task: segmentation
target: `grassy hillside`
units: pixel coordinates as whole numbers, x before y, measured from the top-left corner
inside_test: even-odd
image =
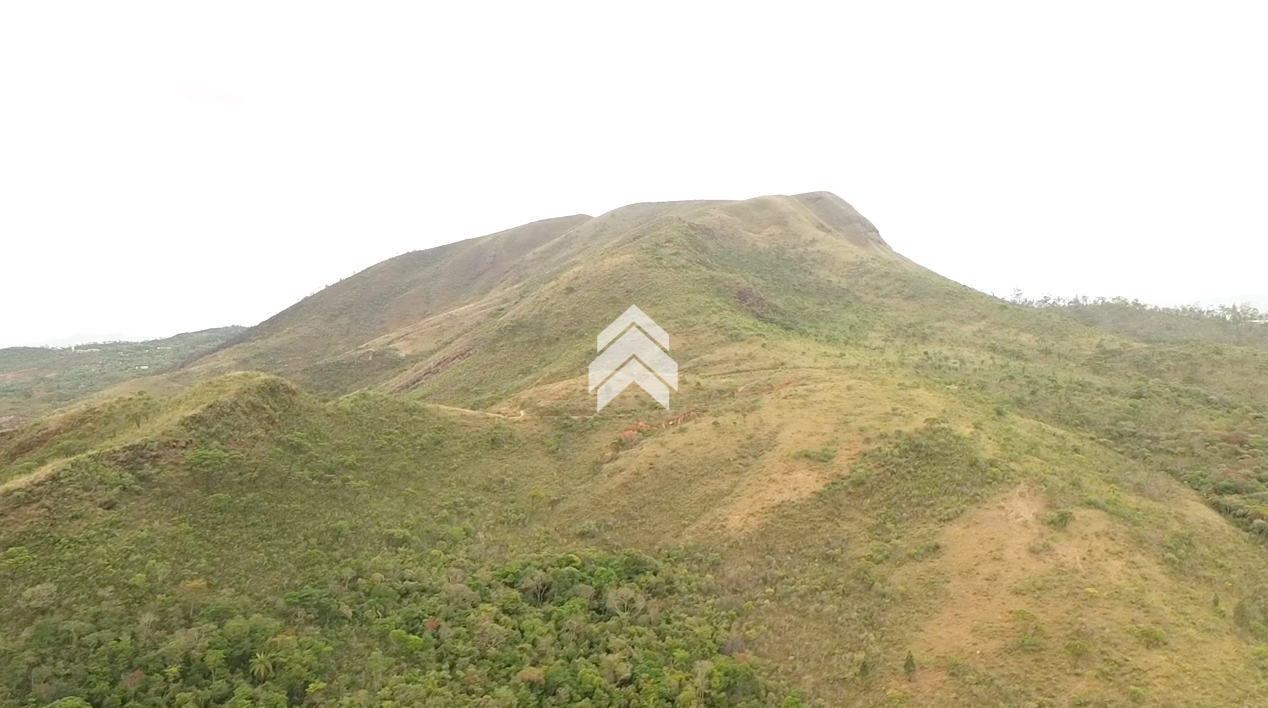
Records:
[[[170,397],[129,395],[33,423],[0,438],[0,606],[15,607],[0,632],[0,705],[40,705],[72,696],[103,705],[383,705],[1252,706],[1268,701],[1268,351],[1219,340],[1151,341],[1082,321],[1064,310],[1007,303],[948,281],[893,253],[867,221],[831,194],[634,206],[539,235],[502,270],[439,305],[425,287],[455,263],[451,251],[422,252],[398,271],[370,269],[181,371],[182,380],[209,379]],[[584,378],[597,332],[635,303],[669,332],[681,379],[669,412],[631,390],[596,415]],[[480,260],[507,247],[504,234],[463,243],[464,258]],[[302,345],[338,316],[354,322],[317,348]],[[218,373],[254,366],[286,376]]]
[[[167,339],[142,342],[113,342],[82,345],[74,348],[20,347],[0,349],[0,430],[12,427],[22,418],[36,416],[122,382],[164,371],[223,344],[243,331],[242,327],[227,327],[177,335]]]
[[[461,319],[454,311],[487,309],[486,299],[496,303],[498,293],[522,281],[522,260],[525,254],[591,218],[580,215],[536,222],[478,239],[472,239],[392,258],[314,294],[229,341],[230,355],[207,357],[202,366],[219,372],[245,368],[284,373],[324,388],[353,389],[358,387],[360,370],[350,382],[340,373],[350,356],[357,369],[368,369],[372,374],[398,364],[397,359],[411,355],[408,351],[383,352],[377,361],[354,350],[375,337],[409,326],[436,315]]]
[[[5,520],[0,576],[6,620],[0,641],[0,705],[15,705],[78,696],[96,705],[333,705],[394,704],[487,705],[481,696],[494,696],[498,705],[574,705],[576,701],[675,700],[686,692],[700,705],[777,705],[776,696],[745,658],[720,653],[735,620],[701,592],[699,579],[681,564],[629,552],[539,553],[551,545],[528,537],[512,542],[545,507],[532,482],[548,476],[549,456],[505,425],[373,395],[323,405],[278,379],[240,375],[208,383],[166,403],[122,401],[152,413],[136,431],[94,451],[49,464],[39,451],[9,451],[9,458],[41,465],[0,485],[0,512]]]

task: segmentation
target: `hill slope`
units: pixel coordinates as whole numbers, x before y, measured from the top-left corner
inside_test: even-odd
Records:
[[[0,349],[0,429],[12,427],[22,418],[42,414],[117,384],[148,374],[160,373],[217,347],[241,333],[242,327],[227,327],[181,334],[166,339],[141,342],[110,342],[58,348],[42,347],[17,347]]]
[[[0,706],[78,695],[97,705],[291,701],[317,704],[570,705],[620,705],[635,694],[650,705],[996,706],[1001,705],[1262,705],[1268,698],[1268,383],[1268,351],[1215,342],[1146,344],[1052,311],[1005,303],[946,280],[893,253],[868,221],[832,194],[637,206],[544,228],[476,284],[428,287],[464,278],[453,263],[495,263],[511,232],[371,269],[291,309],[178,374],[189,382],[241,367],[262,368],[334,397],[314,397],[282,379],[252,373],[212,379],[165,400],[134,396],[42,421],[0,439],[0,601],[19,610],[0,632]],[[631,390],[596,415],[584,378],[596,334],[633,303],[668,330],[681,378],[669,412]],[[343,322],[319,347],[321,322]]]

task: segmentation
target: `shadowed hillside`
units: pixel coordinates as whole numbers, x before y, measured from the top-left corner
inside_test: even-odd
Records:
[[[446,705],[1187,706],[1264,705],[1268,691],[1268,351],[1224,341],[1145,342],[1050,309],[1005,302],[949,281],[892,252],[868,221],[834,195],[816,194],[630,206],[599,217],[555,220],[390,260],[311,297],[166,379],[181,391],[169,397],[129,395],[47,418],[0,437],[0,602],[17,609],[0,634],[0,706],[39,705],[75,695],[94,705]],[[585,378],[597,333],[634,303],[668,332],[681,377],[669,411],[630,389],[596,416]]]

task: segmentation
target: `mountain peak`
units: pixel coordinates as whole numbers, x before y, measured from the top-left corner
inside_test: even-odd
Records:
[[[878,246],[887,250],[891,250],[874,225],[845,200],[830,192],[819,191],[800,194],[792,197],[807,207],[828,226],[843,233],[853,243],[860,246]]]

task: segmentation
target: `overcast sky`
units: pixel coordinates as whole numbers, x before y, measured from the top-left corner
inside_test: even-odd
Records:
[[[1126,295],[1164,304],[1223,298],[1268,300],[1268,28],[1262,3],[1009,3],[655,4],[460,3],[58,2],[0,3],[0,346],[49,341],[77,334],[155,336],[227,324],[253,324],[319,288],[390,256],[562,214],[601,212],[640,201],[833,191],[871,218],[895,250],[951,278],[994,293]]]

